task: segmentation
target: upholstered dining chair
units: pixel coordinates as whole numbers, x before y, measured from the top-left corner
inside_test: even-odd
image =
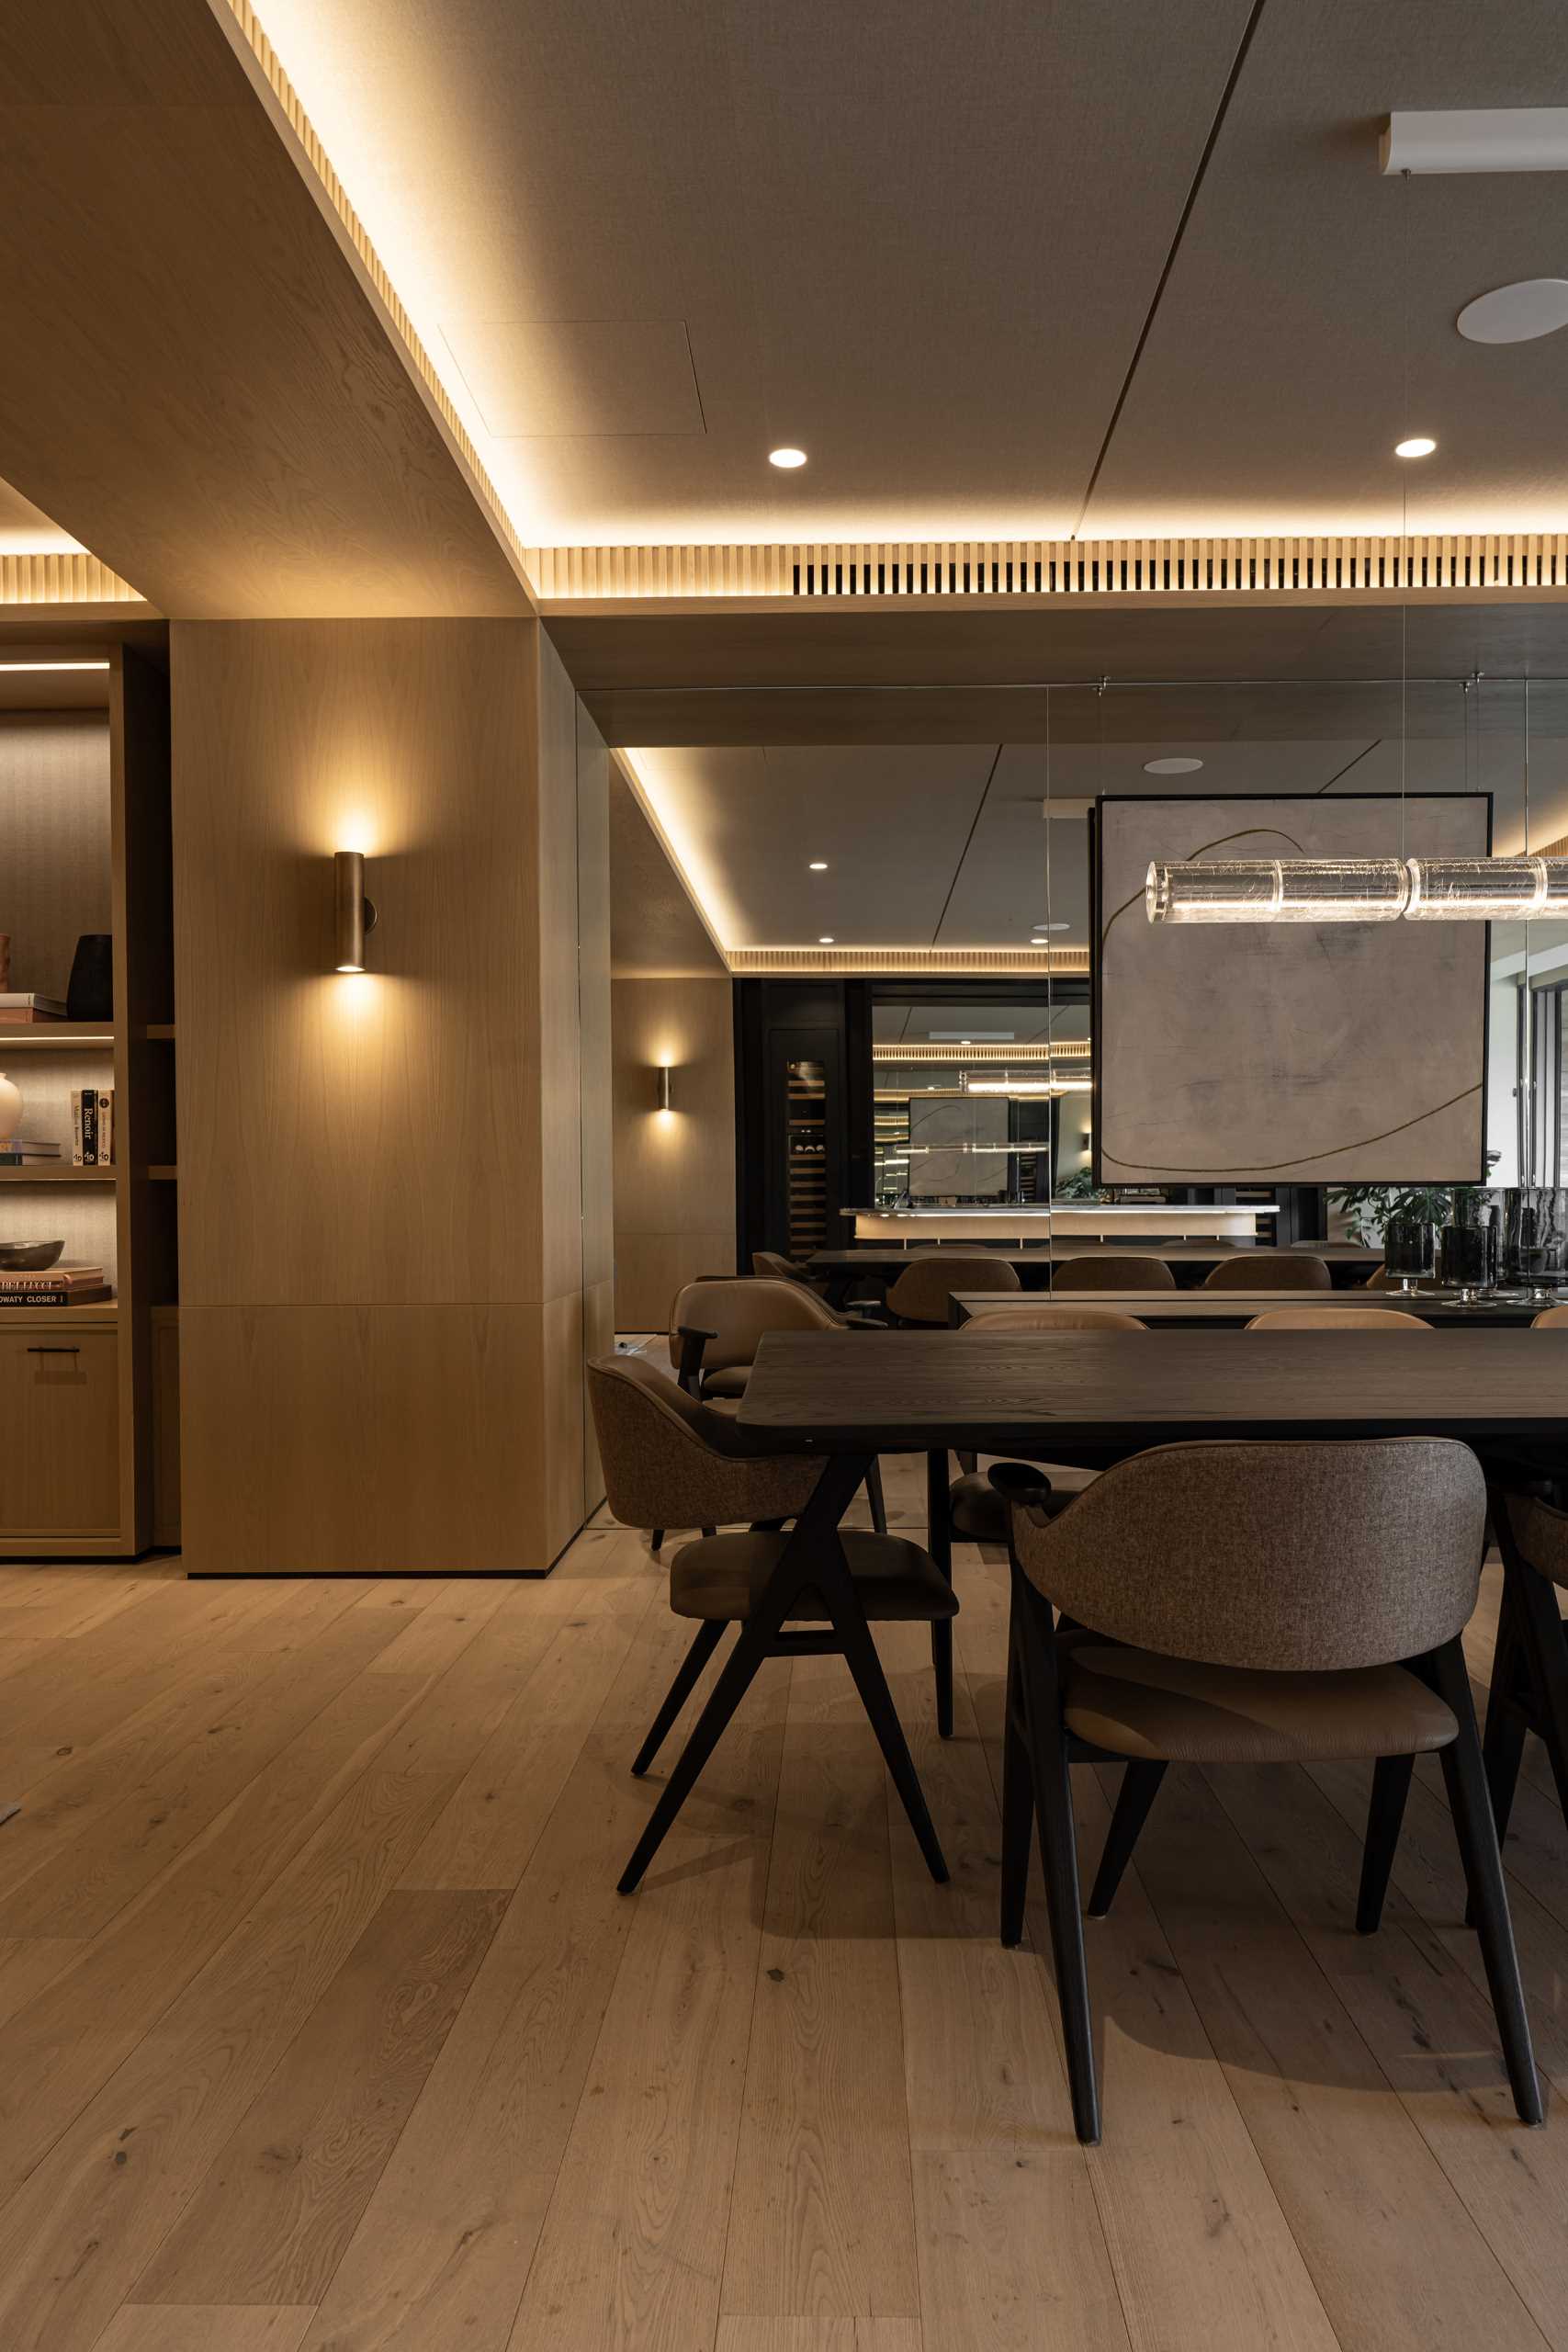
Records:
[[[1278,1290],[1328,1290],[1333,1284],[1327,1262],[1316,1254],[1283,1250],[1248,1249],[1217,1263],[1205,1279],[1205,1289]]]
[[[1051,1280],[1052,1294],[1150,1289],[1168,1290],[1177,1287],[1170,1266],[1165,1260],[1148,1255],[1122,1254],[1098,1254],[1065,1260],[1054,1264]]]
[[[1543,1309],[1532,1318],[1531,1329],[1568,1327],[1568,1305],[1555,1305]]]
[[[1417,1331],[1431,1334],[1432,1327],[1416,1315],[1393,1308],[1304,1306],[1268,1309],[1252,1317],[1244,1328],[1248,1331],[1270,1329],[1353,1329],[1394,1332]]]
[[[1021,1286],[1016,1271],[1008,1260],[989,1252],[948,1250],[915,1254],[886,1292],[886,1310],[899,1326],[924,1328],[948,1325],[948,1300],[955,1293],[1017,1293]]]
[[[1122,1782],[1089,1906],[1092,1917],[1106,1912],[1169,1762],[1274,1763],[1366,1757],[1376,1760],[1356,1926],[1365,1933],[1378,1927],[1415,1755],[1438,1751],[1468,1882],[1477,1899],[1483,1955],[1517,2115],[1534,2124],[1543,2112],[1461,1638],[1477,1596],[1486,1506],[1485,1480],[1473,1453],[1450,1439],[1402,1438],[1386,1441],[1180,1443],[1156,1448],[1115,1465],[1058,1516],[1014,1497],[1010,1523],[1012,1595],[1003,1794],[1001,1940],[1021,1940],[1033,1827],[1038,1824],[1076,2126],[1081,2141],[1099,2140],[1100,2112],[1086,1971],[1069,1768],[1074,1759],[1124,1762]]]
[[[1491,1489],[1492,1519],[1504,1561],[1504,1591],[1495,1651],[1483,1746],[1487,1777],[1499,1842],[1506,1837],[1527,1730],[1541,1737],[1552,1770],[1559,1802],[1568,1820],[1568,1636],[1556,1594],[1568,1588],[1568,1510],[1509,1480],[1494,1480]]]
[[[944,1447],[928,1454],[928,1546],[942,1573],[951,1580],[953,1541],[1003,1544],[1009,1539],[1007,1489],[1013,1482],[1035,1493],[1049,1493],[1054,1507],[1063,1508],[1071,1496],[1051,1485],[1051,1473],[1064,1468],[1075,1474],[1100,1469],[1111,1455],[1083,1453],[1067,1462],[1053,1456],[1048,1464],[998,1464],[982,1473],[971,1455],[961,1455],[962,1474],[950,1484],[948,1453]],[[960,1329],[966,1334],[1021,1330],[1095,1331],[1145,1331],[1147,1327],[1135,1317],[1117,1310],[1065,1301],[1032,1299],[972,1314]],[[950,1737],[953,1724],[952,1637],[950,1625],[939,1623],[931,1628],[939,1736]]]
[[[946,1868],[868,1626],[878,1622],[946,1622],[957,1610],[952,1589],[925,1549],[903,1538],[837,1527],[831,1516],[815,1529],[801,1571],[786,1579],[784,1521],[809,1521],[824,1464],[817,1456],[761,1456],[749,1447],[732,1416],[700,1402],[638,1358],[615,1356],[589,1361],[590,1396],[610,1509],[625,1525],[705,1525],[723,1530],[681,1546],[669,1567],[670,1608],[696,1625],[694,1639],[632,1766],[634,1775],[646,1773],[729,1624],[739,1634],[621,1880],[620,1892],[633,1892],[762,1661],[769,1656],[842,1654],[933,1877],[945,1880]]]
[[[768,1331],[864,1328],[853,1317],[839,1313],[798,1283],[739,1276],[705,1279],[684,1286],[677,1295],[671,1310],[670,1355],[681,1386],[705,1402],[733,1407],[744,1394],[760,1341]],[[864,1481],[874,1532],[886,1532],[886,1509],[880,1464],[874,1461]],[[660,1550],[663,1528],[654,1529],[653,1550]]]

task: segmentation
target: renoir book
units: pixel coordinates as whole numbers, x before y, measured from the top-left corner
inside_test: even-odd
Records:
[[[72,1091],[73,1164],[78,1166],[105,1166],[114,1164],[114,1090],[85,1088]]]

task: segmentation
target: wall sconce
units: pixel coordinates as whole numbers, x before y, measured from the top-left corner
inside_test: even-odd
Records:
[[[672,1068],[668,1065],[660,1065],[657,1071],[657,1107],[661,1113],[672,1110]]]
[[[365,939],[377,923],[377,910],[365,895],[363,853],[344,850],[334,853],[335,969],[340,973],[357,973],[365,971]]]

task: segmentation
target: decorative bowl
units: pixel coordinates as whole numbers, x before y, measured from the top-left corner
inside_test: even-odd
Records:
[[[63,1239],[39,1242],[15,1242],[0,1241],[0,1271],[36,1272],[50,1268],[61,1258],[64,1246]]]

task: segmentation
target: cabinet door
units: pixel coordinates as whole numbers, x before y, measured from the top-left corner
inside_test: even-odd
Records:
[[[118,1341],[114,1332],[40,1331],[35,1323],[25,1331],[0,1330],[0,1533],[113,1533],[118,1523]]]

